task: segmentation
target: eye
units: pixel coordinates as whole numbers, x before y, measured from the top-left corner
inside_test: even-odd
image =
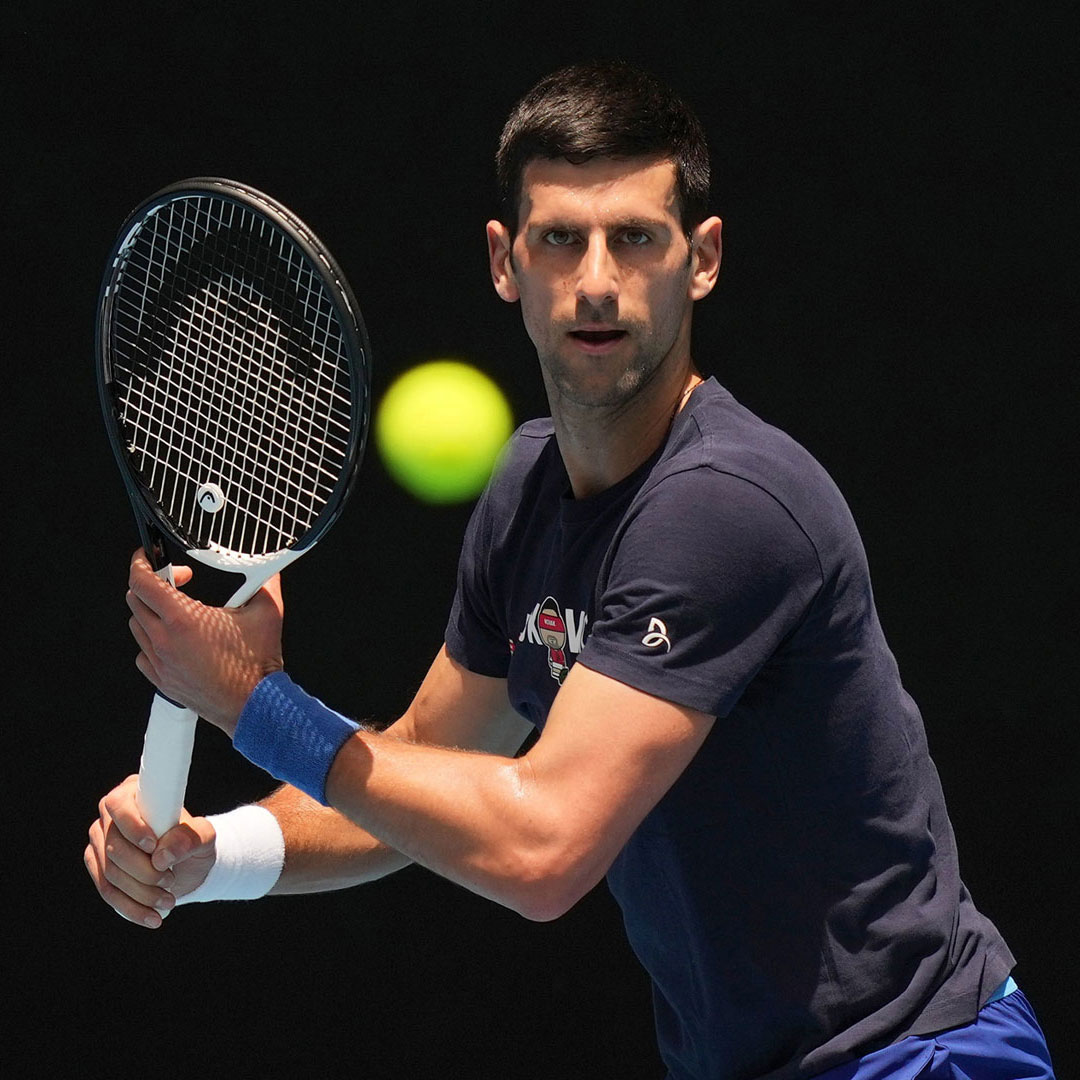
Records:
[[[552,229],[545,233],[543,238],[545,243],[555,246],[568,246],[574,243],[576,239],[575,235],[568,230],[562,229]]]
[[[651,239],[650,235],[646,231],[641,229],[632,228],[625,230],[622,234],[622,238],[623,242],[631,246],[642,246],[649,243]]]

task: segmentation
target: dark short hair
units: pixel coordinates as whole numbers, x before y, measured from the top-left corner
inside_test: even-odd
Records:
[[[670,88],[650,74],[621,61],[602,61],[565,67],[543,78],[516,104],[503,129],[496,156],[496,171],[502,220],[514,233],[518,222],[522,178],[526,165],[534,159],[565,159],[576,165],[598,156],[617,158],[657,157],[674,161],[681,225],[687,234],[707,216],[710,179],[709,151],[702,126],[689,106]]]

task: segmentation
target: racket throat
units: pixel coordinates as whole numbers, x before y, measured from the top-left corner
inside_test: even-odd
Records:
[[[254,596],[268,579],[282,570],[303,555],[306,549],[289,549],[271,554],[255,556],[243,556],[230,552],[218,551],[213,548],[188,549],[187,557],[211,568],[230,573],[243,575],[244,581],[226,603],[227,607],[240,607]]]

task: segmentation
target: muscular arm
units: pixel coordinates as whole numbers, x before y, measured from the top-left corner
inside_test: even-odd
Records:
[[[295,854],[308,850],[282,889],[323,880],[315,863],[337,863],[335,879],[343,883],[387,872],[398,859],[412,860],[532,918],[547,919],[562,913],[601,878],[632,832],[687,765],[709,732],[713,717],[641,692],[577,663],[560,690],[540,739],[523,758],[509,757],[519,738],[506,734],[504,683],[469,674],[442,652],[405,717],[385,733],[360,731],[348,738],[333,763],[325,788],[330,804],[362,832],[340,826],[331,858],[316,859],[311,838],[317,819],[302,814],[303,830],[292,824]],[[232,735],[239,712],[259,679],[275,666],[273,619],[280,620],[280,608],[257,597],[237,612],[198,606],[155,576],[144,559],[133,560],[129,598],[141,669],[166,695],[185,703]]]
[[[333,808],[323,806],[295,788],[285,785],[260,802],[276,816],[287,843],[285,867],[271,894],[301,893],[341,888],[382,877],[408,864],[412,859],[380,840]],[[406,713],[385,731],[386,737],[400,742],[467,749],[492,754],[513,755],[524,741],[531,727],[509,708],[504,680],[473,674],[449,657],[443,647],[435,659]]]
[[[173,907],[174,895],[182,896],[200,884],[214,860],[214,830],[208,819],[185,814],[182,823],[158,841],[140,814],[135,799],[135,777],[129,777],[101,800],[98,819],[92,824],[84,857],[87,868],[103,899],[127,920],[154,927],[161,926],[161,914]],[[300,791],[286,784],[261,802],[276,816],[285,838],[286,856],[282,874],[271,893],[280,894],[331,890],[382,877],[412,861],[332,809],[319,804]],[[514,754],[531,728],[509,708],[504,681],[471,674],[440,650],[406,713],[388,729],[394,739],[461,747],[492,753]]]
[[[391,735],[359,732],[348,740],[334,762],[327,785],[328,798],[338,810],[400,852],[445,877],[537,920],[560,916],[600,880],[635,828],[688,764],[714,722],[707,715],[645,694],[577,663],[560,690],[541,738],[525,756],[514,759],[399,741]]]

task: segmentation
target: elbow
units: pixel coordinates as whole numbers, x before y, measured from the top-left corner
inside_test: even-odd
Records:
[[[579,897],[569,897],[564,894],[550,891],[531,890],[514,898],[513,909],[525,919],[535,922],[551,922],[563,916],[573,907]]]
[[[506,900],[507,906],[526,919],[536,922],[551,922],[563,916],[598,883],[604,872],[590,873],[566,860],[548,857],[529,860],[529,865],[515,874]]]
[[[528,756],[514,760],[512,776],[515,790],[523,811],[501,851],[501,858],[495,874],[499,879],[498,900],[531,922],[550,922],[563,916],[601,880],[615,854],[593,833],[582,829],[580,815],[568,816],[564,805],[530,798],[537,790]]]

